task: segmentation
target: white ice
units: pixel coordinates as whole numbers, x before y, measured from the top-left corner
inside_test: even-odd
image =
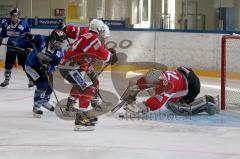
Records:
[[[95,131],[89,132],[77,132],[73,131],[73,121],[65,121],[56,117],[54,113],[46,111],[41,119],[32,118],[33,94],[34,89],[27,89],[27,80],[23,72],[15,70],[12,74],[11,82],[8,88],[0,90],[0,159],[96,159],[204,159],[240,159],[240,115],[237,111],[233,112],[227,111],[215,116],[209,116],[205,114],[186,118],[186,117],[163,118],[156,120],[121,120],[113,116],[101,116]],[[202,94],[207,93],[213,95],[217,95],[220,91],[216,88],[209,87],[209,85],[218,86],[219,80],[208,78],[201,78],[203,86],[202,90]],[[108,72],[101,77],[101,87],[114,92]],[[60,99],[68,96],[57,92]],[[3,76],[3,70],[0,70],[0,80]],[[167,111],[163,109],[162,112]]]

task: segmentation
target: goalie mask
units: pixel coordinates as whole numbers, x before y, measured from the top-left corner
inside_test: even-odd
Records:
[[[64,47],[65,39],[66,41],[67,37],[65,33],[61,30],[57,29],[56,29],[52,31],[49,37],[49,41],[51,45],[51,47],[55,49],[60,49],[58,48]]]
[[[146,73],[145,78],[146,82],[149,84],[159,84],[159,82],[163,84],[164,86],[166,83],[166,79],[162,72],[162,70],[156,68],[152,68],[151,70]]]

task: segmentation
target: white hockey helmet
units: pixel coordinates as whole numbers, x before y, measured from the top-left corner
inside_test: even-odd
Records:
[[[102,31],[103,33],[104,30],[104,25],[105,25],[102,20],[94,19],[90,22],[89,27],[89,31],[92,31],[100,35]]]
[[[110,36],[110,32],[109,28],[105,23],[104,26],[104,30],[99,34],[99,38],[102,43],[105,43],[108,39]]]
[[[108,37],[110,36],[110,32],[109,27],[105,24],[104,24],[102,20],[94,19],[90,22],[89,27],[89,31],[92,31],[98,34],[99,35],[99,39],[102,43],[106,42]]]
[[[104,35],[106,37],[110,37],[110,30],[108,26],[109,25],[104,24],[104,32],[105,30]]]

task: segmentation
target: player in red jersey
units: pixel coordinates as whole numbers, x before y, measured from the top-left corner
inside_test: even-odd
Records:
[[[204,112],[208,113],[210,115],[220,112],[213,97],[208,95],[195,99],[200,92],[200,80],[192,70],[188,68],[184,67],[180,67],[173,71],[162,71],[158,69],[152,69],[147,73],[135,82],[131,82],[128,88],[123,95],[121,99],[126,101],[125,111],[135,114],[141,113],[145,113],[149,111],[154,111],[161,108],[165,105],[168,109],[179,115],[185,115],[196,114]],[[145,90],[152,96],[146,100],[142,102],[136,103],[136,97],[138,93]]]
[[[106,38],[110,35],[108,26],[100,20],[94,19],[90,23],[88,32],[80,36],[79,39],[75,40],[70,50],[65,53],[65,55],[61,61],[59,68],[61,73],[63,77],[73,84],[66,106],[66,111],[75,111],[77,110],[73,107],[76,102],[75,98],[79,100],[79,108],[88,108],[92,100],[93,102],[97,95],[99,86],[99,82],[98,78],[95,73],[92,65],[96,60],[100,60],[106,65],[110,64],[112,65],[116,63],[117,61],[116,51],[113,49],[106,49],[105,44]],[[84,125],[93,125],[93,122],[85,122]],[[79,124],[79,122],[75,122],[75,124]],[[96,120],[95,116],[93,120]]]
[[[66,53],[61,63],[61,64],[65,64],[67,62],[72,60],[79,65],[78,69],[85,72],[92,78],[94,78],[94,70],[92,70],[91,66],[95,61],[97,59],[102,61],[105,63],[109,63],[113,64],[115,63],[117,58],[116,55],[115,51],[112,49],[107,50],[105,47],[105,42],[107,37],[110,36],[109,30],[107,26],[102,21],[95,19],[90,24],[88,33],[81,35],[79,39],[75,41],[72,45],[72,49]],[[79,98],[79,108],[86,108],[89,106],[89,102],[96,96],[96,92],[98,91],[99,83],[98,79],[92,79],[93,83],[90,87],[84,88],[85,83],[81,85],[78,81],[78,85],[74,85],[70,93],[70,96],[68,102],[68,108],[72,107],[73,103],[75,103],[75,98]],[[79,90],[79,86],[80,86],[82,90],[84,89],[84,91],[80,91]]]

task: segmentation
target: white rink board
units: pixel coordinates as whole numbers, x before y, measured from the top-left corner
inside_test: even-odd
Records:
[[[157,36],[156,43],[156,54],[159,56],[156,56],[157,60],[156,61],[165,63],[169,66],[179,66],[183,65],[198,69],[207,70],[218,70],[220,48],[219,41],[221,35],[217,34],[189,33],[158,32],[156,38]]]
[[[118,31],[112,31],[111,34],[111,38],[108,40],[113,41],[118,44],[116,49],[118,53],[120,52],[124,53],[128,56],[127,61],[130,62],[151,62],[155,61],[154,49],[155,33],[156,32],[144,32],[126,31],[122,31],[116,32]],[[119,46],[121,41],[123,41],[124,40],[130,40],[132,41],[132,45],[128,48],[127,49],[123,49],[120,47]],[[124,42],[123,44],[124,46],[130,43],[127,42]]]
[[[222,34],[206,33],[193,33],[171,32],[140,31],[111,31],[111,38],[108,40],[116,42],[117,46],[117,53],[124,53],[128,56],[127,61],[130,62],[155,62],[164,64],[168,66],[178,66],[183,65],[191,67],[195,69],[208,70],[215,71],[219,70],[220,66],[220,57],[221,59],[220,50],[221,38]],[[120,42],[124,40],[128,40],[132,41],[131,47],[122,50],[119,46]],[[31,31],[35,33],[47,35],[52,31],[48,29],[32,29]],[[5,59],[5,48],[3,45],[0,49],[0,59]],[[234,61],[230,67],[232,71],[239,72],[237,67],[235,67]],[[239,54],[236,50],[232,52],[232,58]]]

